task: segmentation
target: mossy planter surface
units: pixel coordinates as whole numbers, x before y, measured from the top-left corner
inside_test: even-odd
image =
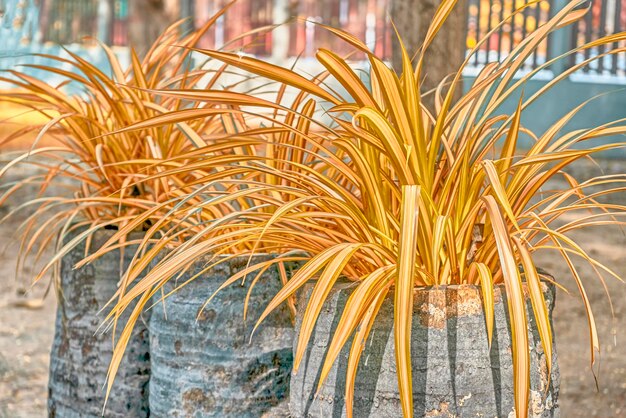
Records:
[[[269,268],[257,282],[251,294],[247,320],[243,321],[243,310],[245,297],[256,274],[251,274],[242,286],[240,281],[224,289],[202,310],[204,303],[224,281],[246,266],[249,257],[238,257],[210,270],[178,290],[153,307],[149,325],[152,372],[150,384],[150,409],[152,417],[277,417],[286,415],[290,375],[293,361],[292,349],[293,331],[292,319],[287,308],[282,307],[267,318],[256,331],[251,341],[250,336],[255,321],[282,285],[276,268]],[[172,280],[163,288],[166,294],[201,270],[205,263],[199,262],[176,281]],[[255,256],[253,263],[269,258],[269,256]]]
[[[106,315],[99,312],[115,293],[120,276],[120,252],[116,250],[77,270],[72,267],[85,256],[85,245],[81,244],[62,259],[60,274],[60,295],[57,308],[56,325],[50,362],[48,412],[50,417],[67,418],[77,418],[102,417],[105,395],[104,385],[113,349],[111,332],[104,333],[98,331]],[[148,384],[150,369],[147,330],[143,322],[139,321],[132,334],[104,412],[105,417],[123,418],[148,417]],[[110,238],[114,231],[102,230],[94,234],[90,249],[97,249]],[[124,253],[124,266],[128,265],[136,249],[128,246]],[[130,310],[120,318],[120,327],[125,322]]]
[[[486,327],[479,287],[468,285],[418,289],[415,293],[411,345],[412,363],[414,417],[515,417],[514,408],[512,352],[506,297],[503,285],[495,287],[495,321],[492,348],[488,346]],[[311,342],[299,370],[291,379],[290,407],[291,417],[342,417],[346,415],[344,402],[346,365],[349,351],[349,344],[344,348],[317,397],[314,396],[322,363],[331,338],[352,288],[348,285],[342,285],[333,290],[323,308],[315,327]],[[402,416],[398,390],[394,350],[393,323],[393,295],[384,302],[364,349],[358,370],[354,396],[354,417],[392,418]],[[539,337],[531,306],[528,300],[531,383],[529,417],[558,417],[559,371],[554,352],[551,376],[548,380],[546,360]],[[554,305],[555,287],[543,284],[547,304],[551,315]],[[313,284],[308,284],[299,297],[297,306],[304,307],[312,290]],[[303,309],[299,309],[296,324],[296,333],[300,326]]]

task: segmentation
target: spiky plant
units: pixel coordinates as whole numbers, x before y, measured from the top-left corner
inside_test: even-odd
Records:
[[[413,414],[410,350],[414,287],[456,284],[481,285],[489,340],[493,329],[493,285],[504,284],[507,290],[513,342],[515,405],[518,417],[526,417],[529,397],[529,362],[525,298],[521,283],[526,282],[549,369],[551,365],[552,333],[533,253],[540,249],[554,250],[569,267],[588,316],[592,365],[599,343],[593,315],[582,280],[571,259],[576,256],[591,264],[603,284],[602,271],[619,279],[613,271],[596,260],[567,235],[568,231],[598,225],[622,225],[626,206],[598,202],[598,197],[623,190],[626,176],[602,176],[578,182],[562,170],[580,159],[624,144],[593,145],[595,139],[626,133],[624,120],[564,133],[560,131],[587,103],[573,108],[540,136],[521,126],[521,113],[565,77],[600,56],[624,51],[610,46],[626,38],[626,33],[609,35],[576,48],[526,74],[517,74],[525,61],[551,32],[583,17],[582,0],[574,0],[528,36],[503,61],[487,64],[469,89],[455,101],[465,64],[436,91],[435,110],[424,107],[420,81],[424,54],[456,2],[442,1],[414,64],[403,48],[403,68],[396,73],[354,36],[333,28],[325,28],[367,55],[371,69],[368,87],[349,64],[330,50],[318,50],[317,59],[350,96],[344,97],[293,71],[252,58],[216,51],[201,51],[212,58],[290,86],[331,104],[332,125],[311,121],[318,127],[307,132],[298,129],[290,141],[268,147],[262,159],[224,163],[223,170],[235,170],[236,176],[214,174],[210,181],[221,181],[229,187],[229,194],[206,190],[208,197],[196,210],[209,211],[217,202],[236,201],[242,196],[264,204],[239,209],[204,226],[203,240],[181,245],[132,286],[118,295],[118,302],[109,316],[113,319],[139,299],[119,341],[110,372],[114,375],[134,320],[164,284],[202,256],[213,255],[205,269],[210,269],[235,247],[278,251],[277,259],[249,266],[226,281],[222,288],[268,269],[269,265],[302,253],[307,260],[267,307],[259,322],[311,279],[316,283],[304,313],[293,366],[297,371],[324,301],[340,276],[357,282],[331,340],[319,381],[321,385],[342,348],[353,335],[347,369],[346,402],[348,417],[352,414],[354,382],[363,345],[385,297],[394,297],[394,333],[399,388],[405,417]],[[519,91],[537,72],[578,51],[589,50],[603,44],[605,52],[572,67],[529,98],[521,98],[514,114],[499,114],[499,104]],[[175,158],[197,158],[192,171],[204,164],[214,170],[221,163],[210,153],[200,151]],[[185,117],[182,111],[149,122],[157,127]],[[550,180],[563,175],[570,187],[545,190]],[[127,280],[131,284],[147,264],[146,258],[129,270]],[[209,92],[177,92],[177,97],[202,101]],[[583,210],[586,214],[577,220],[558,225],[562,215]],[[238,106],[276,106],[248,96]],[[530,136],[534,142],[527,150],[519,147],[520,135]],[[308,154],[304,165],[293,164],[294,152]],[[186,212],[171,210],[168,217],[184,217]],[[320,135],[332,145],[320,148]],[[535,2],[514,11],[509,20]],[[290,114],[301,109],[280,109]],[[474,54],[490,34],[472,50]],[[604,191],[588,192],[599,185]],[[249,138],[262,138],[251,132]]]
[[[130,66],[125,71],[114,52],[104,44],[99,45],[107,59],[110,72],[66,50],[70,58],[47,55],[40,55],[50,61],[48,65],[23,65],[63,80],[54,87],[19,70],[9,70],[7,76],[0,79],[16,88],[0,96],[1,100],[23,107],[44,121],[18,129],[2,141],[9,141],[34,132],[36,136],[30,151],[12,156],[0,171],[0,177],[16,166],[30,164],[38,168],[40,173],[14,184],[7,184],[0,200],[0,205],[25,185],[40,185],[39,195],[15,208],[1,220],[5,221],[27,209],[32,212],[20,226],[21,246],[18,262],[18,270],[26,257],[33,254],[38,260],[45,250],[52,247],[54,254],[46,263],[36,278],[42,277],[67,252],[101,228],[119,229],[138,215],[176,196],[178,186],[191,183],[194,177],[186,172],[158,179],[138,180],[150,178],[160,170],[152,167],[155,161],[165,160],[207,145],[213,136],[236,131],[245,123],[226,101],[200,104],[175,97],[166,98],[150,95],[150,89],[188,89],[199,86],[210,88],[217,84],[226,69],[225,64],[216,69],[191,68],[190,50],[218,18],[228,9],[229,4],[200,28],[189,34],[181,34],[182,21],[173,24],[157,39],[142,60],[130,49]],[[203,117],[160,128],[150,128],[121,132],[124,128],[166,113],[183,109],[194,111]],[[76,229],[84,230],[66,246],[62,246],[65,234]],[[39,140],[45,136],[54,138],[54,145],[39,146]],[[152,218],[137,229],[144,229],[161,214],[151,211]],[[216,153],[231,154],[235,152],[232,147],[221,147]],[[235,85],[220,88],[227,90]]]

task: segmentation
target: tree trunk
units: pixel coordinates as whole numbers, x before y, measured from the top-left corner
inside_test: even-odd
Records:
[[[427,51],[422,71],[422,78],[423,82],[421,91],[424,93],[434,89],[449,75],[457,72],[463,62],[465,51],[465,42],[467,19],[467,0],[458,0],[457,4]],[[420,47],[428,29],[434,14],[442,0],[391,0],[391,20],[396,26],[408,52],[412,56]],[[402,60],[399,45],[394,37],[393,52],[393,67],[400,73],[402,66]],[[425,103],[431,108],[434,101],[434,95],[430,94]],[[461,93],[461,86],[457,86],[457,94]]]
[[[177,2],[172,0],[129,0],[129,20],[128,33],[130,46],[134,48],[137,53],[142,56],[147,52],[152,44],[165,29],[178,18]]]

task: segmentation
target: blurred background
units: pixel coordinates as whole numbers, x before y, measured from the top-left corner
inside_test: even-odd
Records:
[[[393,63],[397,61],[398,50],[392,20],[411,51],[415,51],[439,2],[435,0],[239,0],[200,41],[199,47],[229,49],[298,68],[309,75],[317,71],[314,54],[319,47],[329,48],[340,55],[349,55],[356,66],[364,66],[363,58],[315,22],[342,28],[363,40],[372,51]],[[228,2],[217,0],[0,0],[0,70],[10,70],[23,63],[34,66],[20,69],[36,77],[44,75],[35,66],[50,63],[45,54],[69,57],[69,51],[106,68],[104,54],[97,41],[106,42],[123,61],[129,62],[129,46],[143,52],[166,26],[183,17],[188,30],[199,27]],[[552,34],[524,64],[523,72],[537,72],[524,88],[525,98],[559,76],[564,80],[526,110],[522,123],[536,133],[542,133],[556,120],[584,100],[594,98],[593,103],[580,113],[565,129],[581,128],[626,117],[626,52],[603,57],[575,72],[570,67],[604,51],[600,49],[575,52],[555,62],[549,61],[598,37],[626,30],[626,0],[592,0],[589,13],[577,23]],[[578,297],[562,292],[557,300],[555,327],[562,377],[561,405],[563,417],[626,417],[626,287],[610,277],[606,281],[613,300],[613,314],[602,286],[590,286],[590,297],[600,329],[602,352],[595,378],[590,368],[585,316]],[[53,332],[54,296],[43,298],[46,287],[29,290],[28,280],[15,280],[15,242],[10,239],[15,226],[2,223],[0,229],[4,249],[0,261],[0,417],[46,417],[47,358]],[[485,63],[504,59],[522,40],[566,4],[567,0],[537,1],[498,28],[498,24],[526,0],[460,0],[427,59],[425,88],[433,88],[448,74],[456,70],[479,41],[491,33],[464,68],[464,83],[469,86]],[[620,229],[577,231],[574,238],[586,245],[585,249],[626,278],[626,235]],[[33,117],[0,101],[0,154],[31,147],[32,136],[6,143],[1,140],[26,124],[33,123]],[[576,165],[571,174],[585,178],[598,173],[624,173],[624,151],[614,150],[597,161]],[[555,264],[549,255],[538,254],[540,265],[556,277],[568,275],[567,267]],[[28,172],[14,172],[0,180],[3,184],[28,176]],[[513,97],[500,108],[503,113],[512,113],[518,99]],[[0,209],[0,214],[20,203],[17,195]],[[587,264],[582,264],[580,270],[594,280]],[[47,72],[45,82],[55,84]],[[0,81],[0,90],[10,86]],[[623,137],[606,140],[623,141]]]
[[[330,48],[340,55],[349,55],[357,64],[364,56],[351,50],[349,46],[315,23],[343,28],[361,39],[377,54],[394,62],[395,37],[392,20],[411,51],[416,51],[439,0],[239,0],[201,40],[199,46],[235,50],[287,64],[298,58],[298,66],[311,73],[315,70],[314,55],[318,47]],[[96,62],[105,60],[102,50],[97,47],[98,40],[111,45],[120,57],[128,56],[129,45],[143,51],[168,24],[182,17],[188,17],[187,28],[199,27],[229,2],[225,0],[0,0],[0,68],[10,68],[18,63],[45,63],[45,58],[25,56],[34,52],[64,55],[60,46]],[[468,51],[489,33],[494,32],[472,57],[464,71],[468,85],[486,62],[504,59],[521,40],[564,6],[568,0],[537,1],[499,27],[498,23],[524,4],[526,0],[460,0],[447,23],[445,29],[433,47],[426,68],[426,88],[435,87],[441,79],[457,69]],[[602,57],[568,76],[548,95],[526,111],[524,122],[527,127],[540,133],[566,112],[565,103],[574,104],[595,96],[595,108],[581,113],[569,126],[573,129],[624,117],[626,95],[619,93],[626,83],[626,52]],[[591,10],[582,20],[551,35],[525,63],[523,71],[537,71],[537,76],[524,88],[527,97],[554,78],[568,72],[571,66],[604,51],[604,47],[574,53],[544,68],[546,62],[585,43],[606,35],[626,30],[626,2],[622,0],[591,0]],[[502,109],[509,112],[518,101],[512,98]],[[617,47],[626,47],[622,41]],[[596,108],[604,109],[599,115]]]

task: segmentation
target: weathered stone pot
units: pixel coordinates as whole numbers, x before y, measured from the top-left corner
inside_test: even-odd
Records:
[[[106,315],[99,312],[115,293],[120,276],[120,251],[113,251],[82,268],[74,270],[73,266],[85,256],[85,246],[84,242],[62,259],[61,263],[55,333],[51,353],[50,364],[48,409],[50,417],[69,418],[107,417],[121,418],[148,417],[148,384],[150,369],[147,329],[143,321],[139,321],[133,332],[117,375],[103,415],[103,409],[106,391],[104,387],[113,349],[111,332],[103,333],[98,330]],[[109,239],[114,231],[102,230],[94,234],[90,249],[97,249]],[[124,266],[128,265],[135,251],[136,247],[127,247],[124,253]],[[120,318],[119,331],[130,312]]]
[[[412,364],[414,417],[514,417],[513,375],[510,332],[504,287],[499,285],[495,290],[495,321],[492,345],[489,349],[480,291],[476,286],[465,285],[420,289],[415,292],[412,332]],[[351,286],[343,285],[332,291],[319,316],[309,347],[300,368],[291,380],[290,409],[292,417],[345,417],[345,376],[349,347],[344,348],[317,397],[314,396],[323,359],[347,298],[351,292]],[[399,399],[394,350],[393,323],[393,295],[384,302],[362,354],[355,387],[354,417],[402,417]],[[528,302],[531,369],[530,417],[558,417],[559,371],[554,352],[552,374],[548,382],[546,362],[529,300]],[[554,306],[555,286],[543,285],[550,314]],[[312,290],[312,283],[299,295],[298,306],[303,308]],[[304,309],[299,309],[296,325],[296,333],[300,325]]]
[[[286,415],[290,375],[292,367],[293,324],[288,308],[282,307],[267,318],[257,330],[250,341],[250,335],[256,320],[282,285],[276,268],[268,269],[254,287],[250,300],[247,321],[243,320],[244,299],[255,274],[250,275],[243,286],[238,282],[224,289],[202,310],[204,303],[226,279],[247,266],[248,257],[238,257],[214,268],[178,290],[153,307],[149,325],[150,335],[150,350],[152,373],[150,383],[150,415],[157,418],[176,417],[277,417]],[[175,282],[170,280],[163,291],[167,293],[202,269],[205,263],[199,262]],[[267,256],[256,256],[254,262],[267,259]]]

